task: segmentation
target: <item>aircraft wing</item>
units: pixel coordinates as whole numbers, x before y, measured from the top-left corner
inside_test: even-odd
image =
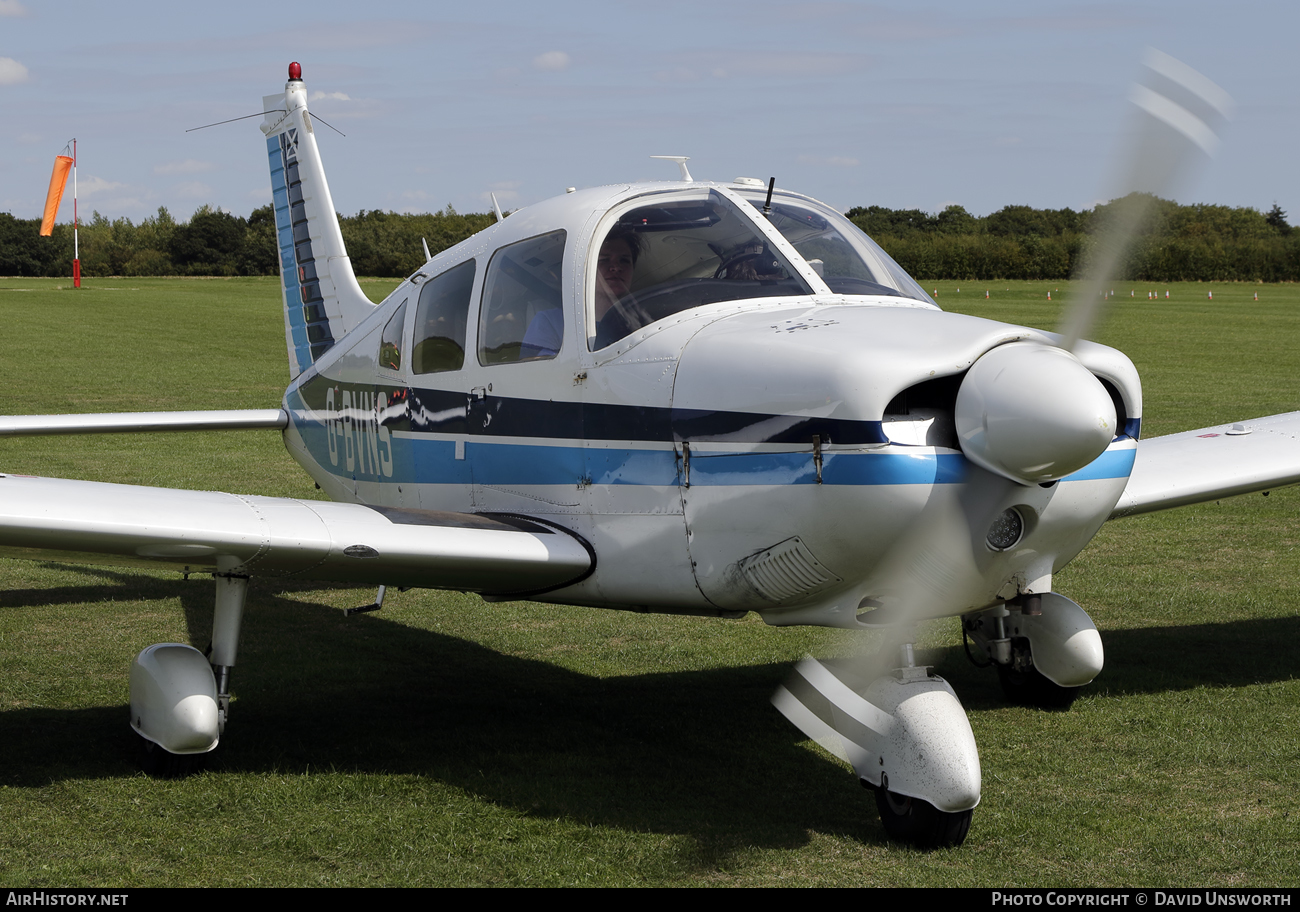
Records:
[[[1128,516],[1300,483],[1300,412],[1293,412],[1232,424],[1206,428],[1140,441],[1129,483],[1109,518]]]
[[[355,504],[238,495],[0,474],[0,556],[170,569],[182,572],[214,572],[309,579],[362,584],[458,589],[505,597],[535,594],[579,581],[594,569],[594,554],[585,542],[562,528],[526,518],[373,507]]]

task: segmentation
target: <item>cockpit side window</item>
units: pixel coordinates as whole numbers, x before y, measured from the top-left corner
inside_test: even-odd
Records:
[[[494,253],[485,275],[479,325],[478,356],[482,365],[553,359],[562,347],[564,326],[561,281],[566,232],[561,230],[504,246]]]
[[[469,260],[425,282],[420,291],[416,315],[411,363],[414,374],[423,374],[461,369],[463,365],[469,304],[475,275],[476,260]]]
[[[587,279],[592,301],[588,339],[592,351],[614,344],[634,330],[687,309],[718,302],[765,297],[807,295],[813,291],[781,253],[755,228],[748,213],[743,213],[723,195],[712,191],[684,198],[677,196],[616,212],[614,222],[606,228],[598,246],[593,277]]]
[[[402,366],[402,352],[407,300],[403,300],[396,312],[388,321],[382,333],[378,359],[379,367],[395,371],[400,371]]]

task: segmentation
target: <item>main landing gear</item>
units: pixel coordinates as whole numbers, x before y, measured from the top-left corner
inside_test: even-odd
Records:
[[[164,779],[184,776],[198,769],[218,744],[230,710],[230,674],[235,663],[243,611],[247,599],[248,577],[219,571],[216,575],[216,598],[211,649],[208,656],[188,645],[172,643],[155,644],[144,649],[133,661],[130,676],[131,726],[142,743],[144,771]]]
[[[1002,605],[962,617],[963,637],[969,658],[979,666],[995,665],[1004,694],[1011,703],[1050,709],[1068,709],[1084,686],[1092,680],[1103,668],[1104,654],[1099,633],[1088,615],[1073,601],[1057,593],[1040,595],[1026,594]]]

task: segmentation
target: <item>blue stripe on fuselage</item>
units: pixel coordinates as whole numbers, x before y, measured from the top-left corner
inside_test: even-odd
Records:
[[[1108,449],[1089,465],[1062,479],[1063,482],[1105,479],[1112,478],[1126,478],[1130,476],[1135,462],[1136,448],[1130,446],[1125,448]]]
[[[460,438],[463,458],[456,459],[457,437],[425,432],[395,432],[390,437],[392,475],[367,470],[370,462],[358,459],[349,471],[342,455],[347,445],[340,435],[357,435],[352,445],[357,452],[366,450],[364,406],[351,412],[355,420],[333,422],[337,462],[330,462],[328,426],[318,421],[301,420],[308,412],[297,386],[286,394],[286,407],[311,454],[324,469],[340,477],[401,483],[512,485],[636,485],[675,486],[682,483],[682,452],[667,447],[524,443]],[[850,486],[955,484],[963,481],[969,464],[962,454],[917,447],[895,447],[884,451],[823,453],[822,474],[823,484]],[[693,449],[690,458],[690,484],[712,486],[815,484],[818,476],[812,451],[719,453]],[[1091,464],[1061,480],[1067,482],[1129,477],[1135,462],[1136,447],[1122,438]]]
[[[463,443],[464,459],[455,459],[456,443],[452,440],[396,435],[391,438],[394,474],[382,481],[429,484],[543,485],[643,485],[674,486],[681,483],[681,456],[673,450],[500,443],[470,440]],[[823,484],[851,486],[953,484],[962,482],[969,463],[958,453],[892,451],[868,453],[824,453],[822,470]],[[816,484],[816,467],[811,452],[799,453],[691,454],[690,484],[711,486]],[[1107,451],[1092,464],[1062,480],[1066,482],[1129,477],[1136,453],[1134,449]],[[306,443],[324,469],[344,477],[381,480],[377,475],[330,465],[323,425],[298,425]]]

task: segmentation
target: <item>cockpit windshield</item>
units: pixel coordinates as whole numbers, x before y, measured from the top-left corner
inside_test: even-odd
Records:
[[[778,193],[773,198],[768,219],[823,279],[833,293],[849,295],[884,295],[905,297],[931,302],[931,298],[897,263],[854,224],[835,210],[809,199]],[[744,199],[762,212],[766,193],[743,192]]]
[[[811,295],[812,289],[787,260],[754,226],[749,216],[716,190],[686,192],[634,200],[612,213],[615,222],[607,227],[598,249],[594,280],[588,278],[594,317],[588,337],[591,349],[598,350],[618,341],[636,329],[687,309],[717,302],[775,296]]]

